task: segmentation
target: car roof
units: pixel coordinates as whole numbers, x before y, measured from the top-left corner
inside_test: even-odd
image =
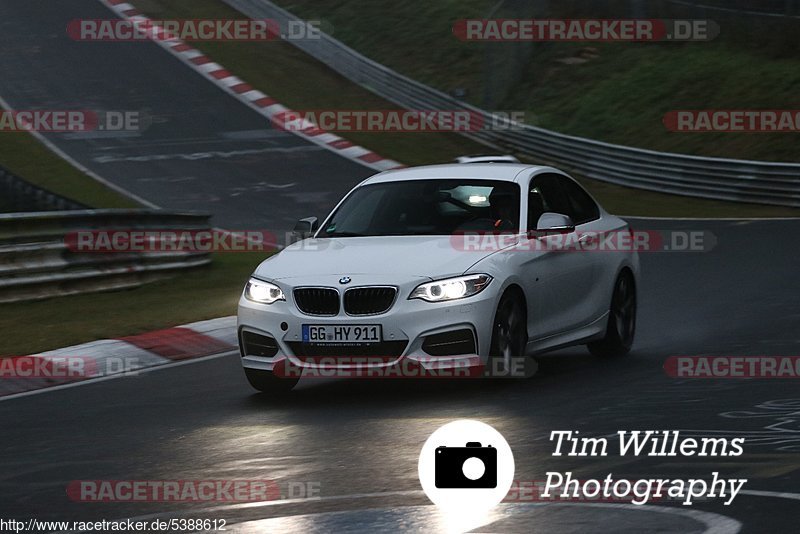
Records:
[[[527,164],[495,163],[485,164],[474,163],[469,165],[461,164],[452,164],[434,165],[415,167],[386,171],[373,176],[364,181],[361,185],[399,181],[429,179],[480,179],[515,182],[521,173],[526,173],[546,171],[561,173],[554,168]]]
[[[518,159],[510,155],[469,155],[467,156],[460,156],[456,158],[455,163],[463,164],[482,163],[520,163]]]

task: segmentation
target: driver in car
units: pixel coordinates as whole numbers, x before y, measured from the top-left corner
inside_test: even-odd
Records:
[[[517,231],[519,218],[519,205],[516,197],[510,189],[499,187],[495,187],[489,196],[488,200],[489,204],[489,217],[480,217],[460,226],[459,231],[468,232],[513,233]]]

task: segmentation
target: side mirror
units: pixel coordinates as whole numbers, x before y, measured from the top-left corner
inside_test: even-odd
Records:
[[[569,216],[562,214],[550,212],[545,212],[538,220],[536,229],[528,233],[532,237],[539,237],[547,235],[560,234],[568,234],[575,231],[575,226],[573,220]]]
[[[298,220],[292,232],[292,238],[296,240],[300,240],[312,237],[319,227],[319,222],[317,217],[309,217]]]

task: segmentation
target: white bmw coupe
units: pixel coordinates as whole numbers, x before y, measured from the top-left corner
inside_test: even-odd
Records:
[[[249,382],[259,391],[276,392],[292,389],[301,374],[322,368],[378,370],[396,367],[443,370],[452,367],[510,368],[512,360],[567,346],[585,344],[597,356],[623,355],[630,350],[635,334],[639,259],[631,241],[632,232],[625,221],[608,213],[574,180],[556,168],[506,163],[428,166],[383,172],[360,183],[343,198],[320,226],[314,217],[301,220],[294,231],[304,238],[261,263],[245,286],[238,309],[238,333],[243,366]]]

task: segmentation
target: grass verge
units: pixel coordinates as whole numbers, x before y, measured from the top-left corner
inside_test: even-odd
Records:
[[[57,194],[95,208],[132,208],[141,207],[138,203],[107,187],[79,170],[50,150],[32,135],[26,132],[0,132],[0,164],[12,173],[29,182]],[[8,211],[14,208],[9,205],[0,205],[0,209]]]
[[[535,43],[525,50],[517,43],[459,41],[451,31],[457,19],[485,18],[493,7],[503,5],[493,0],[412,0],[390,4],[368,0],[321,2],[317,0],[275,0],[280,5],[302,18],[325,21],[337,39],[384,65],[446,92],[462,89],[471,103],[496,109],[524,111],[527,122],[556,131],[629,146],[699,155],[771,161],[800,161],[796,133],[670,133],[661,122],[666,111],[689,109],[798,109],[797,87],[800,83],[800,59],[795,52],[797,21],[726,17],[713,11],[722,34],[711,42],[613,43]],[[630,18],[626,3],[564,1],[547,3],[547,17],[588,18]],[[501,9],[493,18],[531,18],[536,3],[505,2],[505,8],[520,10],[512,14]],[[686,18],[676,13],[660,13],[665,18]],[[487,91],[494,95],[487,103]]]

